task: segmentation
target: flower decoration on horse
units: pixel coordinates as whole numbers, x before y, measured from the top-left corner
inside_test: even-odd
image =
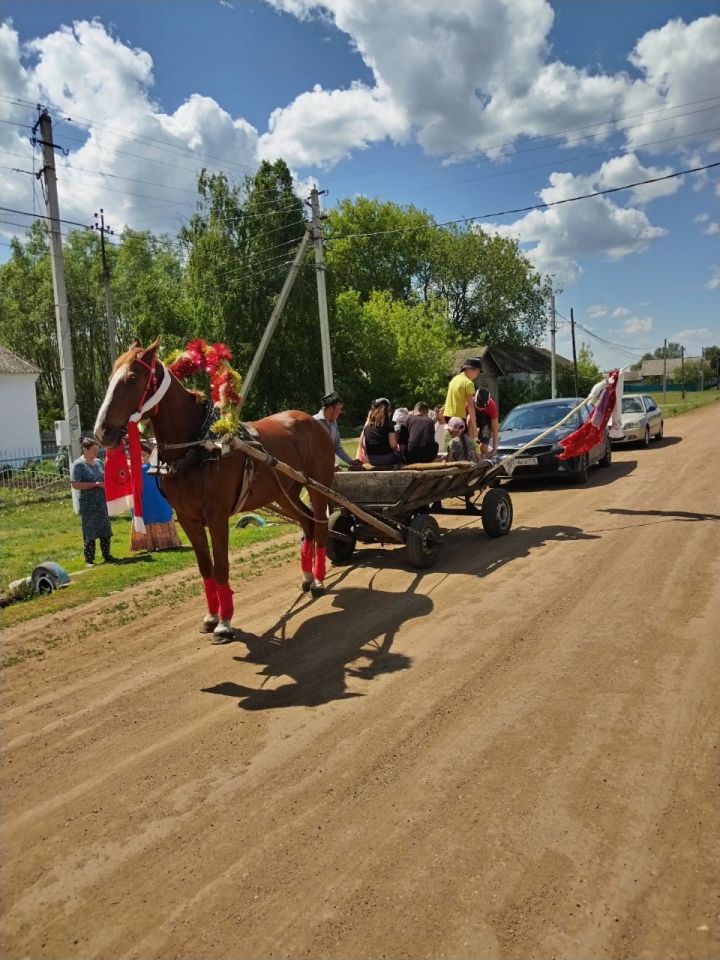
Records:
[[[231,366],[232,354],[230,350],[225,344],[219,343],[209,345],[201,338],[188,343],[185,350],[173,352],[167,359],[167,366],[180,382],[203,371],[210,377],[210,397],[221,417],[211,425],[212,432],[219,436],[236,433],[240,423],[240,392],[242,381],[240,374]]]

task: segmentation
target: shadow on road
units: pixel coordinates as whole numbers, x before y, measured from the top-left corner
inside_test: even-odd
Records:
[[[412,570],[418,580],[434,574],[458,574],[483,578],[489,576],[511,561],[528,556],[534,551],[550,543],[562,544],[575,541],[598,539],[598,536],[573,526],[553,525],[538,527],[514,526],[508,536],[494,539],[484,534],[479,518],[468,519],[466,525],[442,531],[443,543],[436,562],[432,568],[420,571],[410,566],[404,548],[392,546],[384,548],[372,545],[359,545],[354,556],[354,567],[371,567],[376,570]]]
[[[324,602],[318,614],[302,622],[289,638],[286,631],[291,620],[315,602],[302,595],[262,636],[236,631],[236,638],[247,646],[248,654],[235,660],[264,665],[258,674],[266,678],[259,690],[229,680],[202,691],[237,698],[242,709],[253,710],[297,706],[314,706],[332,701],[363,696],[346,690],[346,675],[369,681],[381,674],[410,668],[411,657],[391,651],[391,645],[400,626],[412,619],[430,615],[434,605],[430,597],[413,592],[419,583],[417,579],[407,592],[388,592],[374,589],[345,588],[334,594],[337,581],[332,585],[332,610]],[[265,689],[264,685],[272,677],[287,677],[291,680],[274,689]],[[343,571],[338,579],[342,581],[349,571]]]
[[[670,520],[677,520],[694,522],[712,520],[720,520],[720,515],[683,511],[643,510],[636,510],[621,508],[602,508],[598,511],[616,515],[637,516],[651,516],[663,518]]]

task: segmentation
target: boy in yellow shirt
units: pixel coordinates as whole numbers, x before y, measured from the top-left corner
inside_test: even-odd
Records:
[[[444,408],[444,415],[447,421],[452,417],[458,417],[467,421],[467,436],[475,441],[478,437],[474,402],[470,402],[475,390],[474,382],[481,372],[481,360],[477,358],[469,358],[461,365],[461,371],[449,382]]]

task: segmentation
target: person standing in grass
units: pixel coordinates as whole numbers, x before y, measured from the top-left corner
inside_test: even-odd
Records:
[[[81,440],[82,453],[80,457],[73,462],[71,470],[71,487],[78,492],[78,508],[82,529],[84,558],[88,567],[95,566],[96,540],[100,540],[101,555],[106,563],[115,561],[110,552],[110,545],[112,531],[106,503],[103,464],[97,459],[99,444],[92,438],[86,437]]]
[[[173,517],[173,510],[160,490],[156,475],[150,473],[150,461],[154,446],[148,440],[141,440],[142,460],[142,487],[143,517],[146,529],[145,533],[141,533],[131,528],[130,550],[134,552],[145,551],[159,551],[178,548],[182,546]]]

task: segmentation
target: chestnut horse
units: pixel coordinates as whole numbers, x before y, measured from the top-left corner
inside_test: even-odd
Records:
[[[160,458],[171,470],[161,478],[161,488],[194,548],[207,599],[207,611],[201,630],[214,635],[214,643],[232,639],[233,592],[229,585],[229,517],[239,509],[252,510],[276,502],[285,514],[298,521],[305,533],[301,549],[302,587],[318,596],[324,589],[327,534],[327,500],[320,492],[310,489],[311,511],[299,497],[303,486],[260,463],[246,475],[246,455],[237,449],[208,461],[198,444],[207,434],[209,406],[202,396],[185,388],[157,357],[158,340],[144,349],[137,340],[114,364],[107,393],[96,419],[94,434],[99,443],[112,449],[122,441],[129,419],[149,418],[153,426]],[[333,444],[325,428],[310,415],[292,409],[248,424],[257,431],[259,442],[274,457],[327,486],[332,486],[335,460]],[[208,545],[206,527],[211,537],[212,555]]]

